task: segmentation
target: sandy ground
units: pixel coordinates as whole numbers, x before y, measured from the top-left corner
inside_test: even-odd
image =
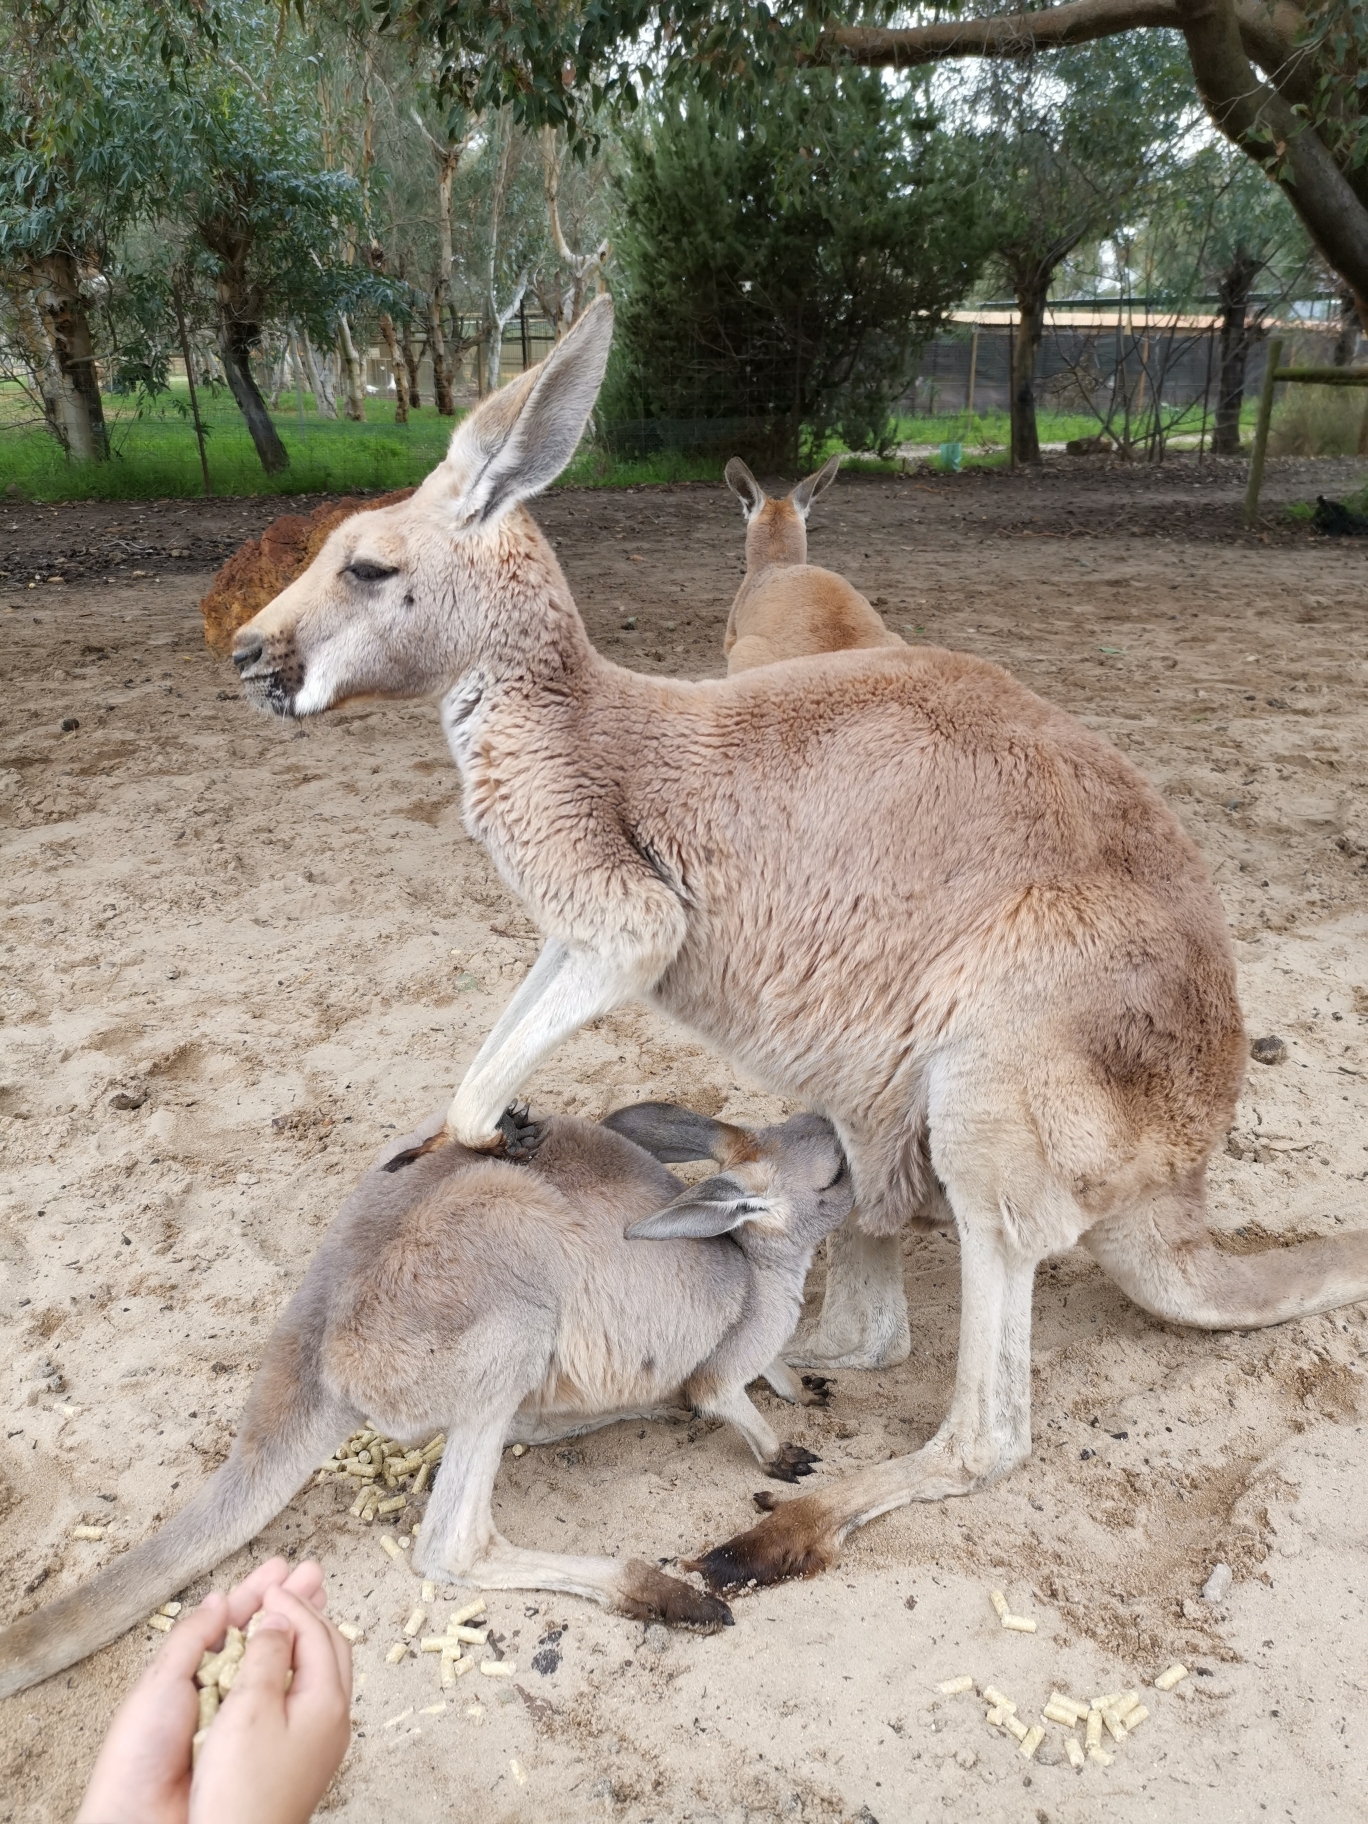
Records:
[[[0,566],[4,867],[0,1356],[6,1414],[0,1459],[0,1612],[9,1615],[70,1587],[181,1504],[224,1453],[268,1330],[343,1193],[386,1136],[442,1102],[535,950],[533,929],[462,832],[434,708],[380,706],[293,731],[251,715],[198,635],[205,566],[269,515],[259,502],[198,508],[8,509]],[[568,1599],[490,1596],[489,1611],[517,1678],[464,1681],[442,1714],[434,1662],[383,1663],[414,1590],[331,1486],[306,1491],[222,1577],[277,1549],[324,1559],[335,1615],[359,1622],[355,1744],[325,1806],[348,1820],[435,1814],[459,1820],[1008,1820],[1356,1818],[1364,1814],[1361,1721],[1368,1684],[1368,1454],[1363,1433],[1364,1306],[1250,1336],[1187,1334],[1147,1320],[1080,1256],[1042,1269],[1036,1296],[1035,1456],[989,1494],[878,1521],[824,1579],[742,1598],[733,1629],[709,1640],[643,1628]],[[1204,849],[1231,917],[1250,1032],[1284,1037],[1286,1063],[1254,1065],[1230,1142],[1212,1170],[1214,1219],[1236,1247],[1363,1224],[1368,1170],[1368,678],[1363,642],[1368,550],[1275,530],[1264,541],[1236,531],[1237,476],[1197,477],[1174,462],[1156,480],[1055,469],[1039,481],[850,479],[816,513],[812,557],[847,571],[902,631],[993,657],[1103,731],[1147,770]],[[597,639],[613,656],[648,670],[713,671],[740,562],[741,520],[723,489],[697,487],[607,495],[561,492],[540,508]],[[500,1526],[515,1540],[665,1559],[748,1524],[757,1474],[740,1440],[703,1422],[628,1426],[506,1460],[496,1494]],[[954,1242],[937,1236],[907,1242],[914,1353],[892,1372],[841,1375],[832,1406],[782,1426],[823,1456],[823,1475],[923,1442],[948,1403],[959,1312]],[[0,1824],[69,1818],[110,1709],[155,1644],[141,1632],[0,1709]],[[633,1008],[578,1036],[530,1086],[536,1106],[595,1114],[649,1092],[745,1119],[778,1106],[662,1018]],[[1079,1696],[1140,1684],[1176,1657],[1196,1670],[1104,1769],[1024,1762],[972,1699],[937,1697],[936,1682],[966,1671],[1035,1711],[1054,1686]],[[986,1594],[995,1583],[1040,1624],[1034,1637],[1001,1632]],[[1218,1558],[1236,1572],[1229,1600],[1214,1609],[1197,1595]],[[1270,490],[1307,493],[1306,476],[1275,471]],[[101,1545],[69,1539],[79,1521],[108,1528]]]

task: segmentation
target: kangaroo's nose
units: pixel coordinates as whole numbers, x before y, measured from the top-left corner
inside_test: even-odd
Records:
[[[255,639],[235,650],[233,654],[233,663],[240,673],[244,672],[248,667],[256,663],[263,656],[264,646],[260,639]]]

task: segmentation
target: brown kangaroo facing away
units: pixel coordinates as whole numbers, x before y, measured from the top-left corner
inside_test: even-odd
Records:
[[[851,1177],[829,1123],[809,1113],[753,1134],[659,1102],[618,1111],[601,1126],[565,1117],[545,1122],[532,1160],[520,1166],[450,1144],[391,1171],[441,1125],[444,1112],[391,1149],[363,1178],[333,1222],[270,1339],[229,1457],[181,1513],[78,1589],[0,1632],[0,1697],[22,1689],[102,1647],[257,1534],[365,1414],[401,1440],[445,1430],[447,1443],[412,1557],[416,1571],[486,1589],[541,1589],[579,1594],[636,1617],[715,1628],[731,1621],[725,1603],[642,1562],[570,1556],[512,1546],[495,1530],[490,1497],[505,1442],[543,1440],[682,1405],[735,1425],[769,1474],[786,1481],[811,1472],[812,1453],[779,1440],[746,1395],[747,1383],[764,1373],[785,1399],[822,1403],[824,1383],[803,1384],[775,1357],[793,1331],[814,1247],[851,1212]],[[729,1168],[688,1190],[658,1161],[709,1158]]]
[[[724,472],[728,485],[741,501],[746,521],[746,572],[729,614],[723,648],[729,675],[782,660],[842,650],[903,646],[905,642],[887,627],[867,599],[839,574],[807,563],[806,519],[814,501],[836,480],[842,458],[838,454],[781,498],[769,498],[741,459],[731,458]]]
[[[489,398],[456,429],[447,458],[406,503],[345,521],[304,574],[238,633],[234,657],[251,700],[284,716],[316,714],[356,696],[436,696],[462,782],[464,821],[545,934],[545,947],[459,1084],[445,1131],[467,1147],[503,1148],[502,1112],[534,1066],[581,1025],[636,997],[669,1011],[768,1087],[830,1118],[854,1173],[857,1218],[831,1237],[821,1322],[787,1357],[813,1367],[899,1361],[909,1349],[898,1230],[953,1219],[960,1243],[963,1312],[955,1389],[946,1422],[922,1449],[783,1507],[756,1531],[741,1572],[758,1580],[829,1557],[848,1526],[903,1502],[972,1492],[1006,1473],[1030,1453],[1030,1302],[1036,1264],[1080,1242],[1141,1307],[1169,1321],[1213,1328],[1265,1325],[1368,1297],[1368,1233],[1235,1258],[1211,1246],[1204,1221],[1206,1161],[1229,1127],[1247,1057],[1231,946],[1218,896],[1196,847],[1135,765],[1094,732],[982,659],[924,646],[837,653],[698,683],[630,673],[594,652],[554,554],[520,503],[548,484],[572,455],[600,384],[611,336],[611,302],[599,299],[543,363]]]

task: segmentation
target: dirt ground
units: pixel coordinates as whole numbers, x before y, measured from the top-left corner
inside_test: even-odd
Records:
[[[72,1586],[183,1503],[225,1451],[269,1328],[344,1192],[386,1137],[442,1103],[536,949],[533,928],[463,832],[434,706],[357,708],[297,731],[252,715],[200,639],[196,604],[214,564],[279,503],[6,508],[0,514],[3,1045],[0,1049],[0,1347],[6,1414],[0,1459],[0,1614],[9,1616]],[[1035,1453],[1027,1469],[973,1500],[892,1514],[866,1529],[824,1579],[746,1596],[719,1637],[669,1636],[568,1600],[491,1595],[488,1610],[516,1678],[464,1680],[443,1713],[434,1661],[384,1662],[415,1590],[332,1486],[309,1488],[221,1578],[278,1549],[323,1558],[335,1616],[359,1622],[354,1746],[325,1806],[346,1820],[439,1813],[454,1820],[854,1821],[1344,1820],[1363,1817],[1362,1714],[1368,1691],[1368,1503],[1364,1306],[1248,1336],[1187,1334],[1146,1319],[1080,1255],[1041,1270],[1035,1306]],[[1212,1181],[1214,1220],[1235,1248],[1364,1225],[1368,1171],[1368,549],[1283,528],[1238,532],[1239,474],[1171,462],[1157,478],[1054,462],[1041,478],[849,478],[815,511],[811,555],[851,575],[902,632],[991,657],[1101,730],[1148,772],[1205,851],[1234,929],[1250,1035],[1281,1035],[1286,1062],[1256,1064]],[[697,486],[623,493],[558,492],[539,505],[597,643],[641,669],[713,674],[741,559],[742,521],[725,489]],[[709,1423],[634,1424],[506,1460],[495,1496],[501,1528],[517,1541],[667,1559],[747,1525],[758,1474],[739,1440]],[[832,1406],[782,1425],[823,1457],[822,1474],[919,1445],[947,1408],[958,1321],[956,1246],[939,1235],[906,1243],[914,1353],[891,1372],[841,1374]],[[68,1819],[111,1709],[156,1642],[143,1630],[0,1709],[0,1824]],[[650,1093],[744,1119],[778,1107],[661,1016],[630,1008],[580,1035],[530,1085],[534,1106],[592,1114]],[[1195,1670],[1105,1768],[1064,1765],[1057,1729],[1031,1765],[970,1699],[938,1697],[936,1683],[966,1671],[1035,1713],[1053,1687],[1080,1696],[1141,1685],[1175,1657]],[[1276,465],[1267,499],[1347,490],[1353,465]],[[996,1584],[1040,1625],[1035,1636],[1000,1631],[987,1597]],[[1236,1574],[1224,1603],[1198,1596],[1217,1560]],[[80,1522],[105,1526],[102,1544],[70,1539]]]

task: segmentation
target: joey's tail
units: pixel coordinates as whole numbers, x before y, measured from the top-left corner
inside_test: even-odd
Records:
[[[300,1336],[283,1325],[274,1336],[229,1457],[188,1505],[151,1537],[131,1548],[80,1588],[21,1619],[0,1634],[0,1697],[11,1695],[67,1667],[109,1643],[197,1577],[246,1544],[284,1507],[308,1474],[348,1432],[360,1417],[353,1406],[320,1387],[314,1353]]]
[[[1108,1274],[1140,1307],[1167,1321],[1208,1329],[1263,1327],[1368,1299],[1368,1230],[1240,1255],[1214,1247],[1200,1217],[1200,1197],[1169,1192],[1140,1211],[1132,1210],[1085,1233],[1083,1244]]]

